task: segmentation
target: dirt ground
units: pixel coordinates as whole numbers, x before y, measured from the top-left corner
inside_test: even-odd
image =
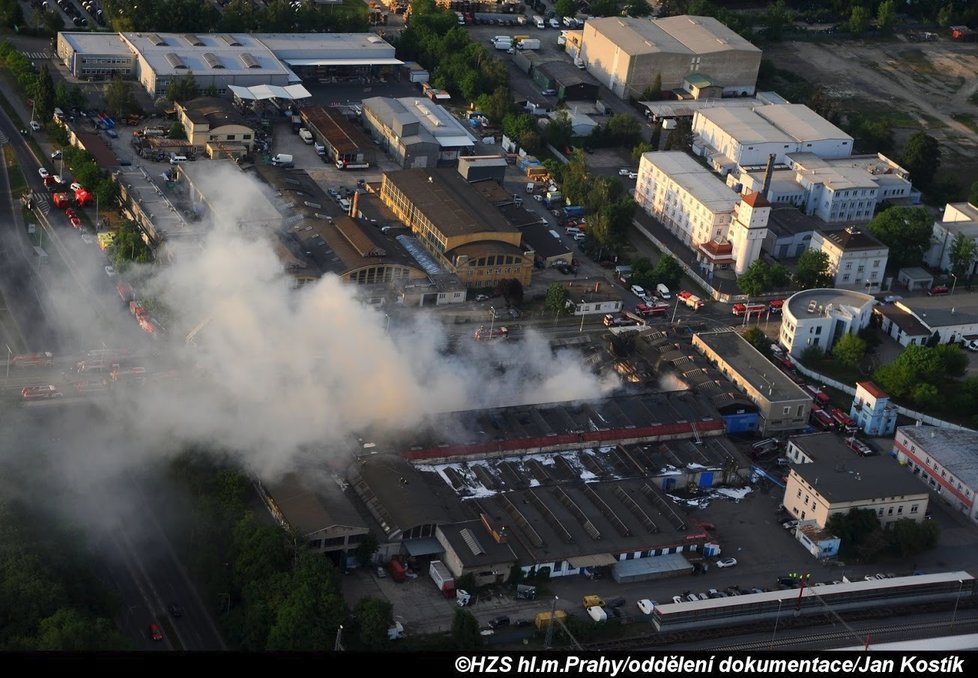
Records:
[[[855,41],[835,42],[787,42],[765,49],[765,58],[772,60],[778,68],[793,72],[816,84],[821,84],[829,95],[839,98],[841,110],[878,111],[897,111],[916,121],[919,127],[938,140],[945,151],[941,169],[967,185],[978,178],[978,132],[962,121],[967,121],[978,128],[978,50],[975,44],[941,40],[930,42],[909,42],[901,35],[893,41],[876,43]],[[900,145],[910,131],[895,129],[895,137]]]

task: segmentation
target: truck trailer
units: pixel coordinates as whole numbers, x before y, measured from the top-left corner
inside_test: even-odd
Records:
[[[441,561],[431,561],[429,568],[429,575],[441,592],[444,597],[451,598],[455,596],[455,585],[453,576],[445,564]]]

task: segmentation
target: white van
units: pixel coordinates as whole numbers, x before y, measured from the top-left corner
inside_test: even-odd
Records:
[[[564,229],[567,236],[575,237],[584,233],[579,229],[575,227],[568,227]]]
[[[532,18],[533,22],[538,29],[545,29],[546,25],[545,21],[543,17],[535,14]]]
[[[170,164],[175,164],[188,161],[187,157],[183,155],[178,155],[172,152],[169,160]]]
[[[535,189],[535,183],[533,182],[527,182],[526,187],[525,186],[526,193],[530,193],[530,194],[534,193]]]
[[[656,293],[660,298],[665,299],[670,299],[671,295],[670,291],[666,285],[659,283],[656,287]]]
[[[351,208],[351,204],[349,200],[345,198],[341,198],[338,204],[347,214]]]

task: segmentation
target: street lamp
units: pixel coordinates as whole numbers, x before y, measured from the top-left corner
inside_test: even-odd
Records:
[[[950,628],[953,629],[955,621],[959,602],[963,587],[963,580],[959,580],[959,589],[957,593],[951,619]]]
[[[585,316],[585,312],[584,305],[586,304],[586,300],[582,299],[581,302],[581,323],[579,333],[583,333],[583,327]]]
[[[676,316],[678,312],[679,303],[679,299],[678,294],[676,298],[676,303],[671,323],[675,325]]]
[[[385,325],[385,334],[389,334],[389,330],[390,322],[391,319],[389,314],[385,313],[386,322]]]
[[[489,308],[491,320],[489,334],[490,340],[493,336],[493,328],[494,322],[496,315],[496,311],[494,307],[490,306]]]
[[[954,273],[949,273],[953,279],[953,282],[951,290],[949,294],[953,295],[955,287],[956,287],[957,277]]]
[[[770,648],[768,649],[773,649],[777,630],[781,612],[783,601],[783,599],[778,599],[778,610],[774,627],[770,643]]]

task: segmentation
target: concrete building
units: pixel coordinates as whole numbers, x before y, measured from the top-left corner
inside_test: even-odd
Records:
[[[901,464],[905,464],[917,478],[926,484],[927,488],[974,522],[978,522],[978,507],[975,500],[978,489],[978,431],[959,431],[929,426],[902,426],[897,429],[893,450]]]
[[[591,18],[584,25],[580,55],[590,73],[622,99],[637,98],[661,75],[661,89],[665,91],[680,88],[690,73],[704,74],[728,96],[740,96],[754,94],[762,54],[759,49],[714,18],[684,15],[652,20],[624,17]]]
[[[557,98],[562,101],[596,101],[600,96],[600,86],[593,76],[562,59],[542,63],[532,69],[531,78],[540,86],[541,90],[555,89]]]
[[[533,269],[533,256],[522,246],[522,235],[499,211],[497,206],[512,203],[512,196],[493,181],[468,184],[454,169],[405,169],[384,174],[379,192],[381,200],[402,222],[409,226],[439,265],[470,287],[492,287],[505,278],[517,278],[524,286],[529,285]]]
[[[264,85],[285,86],[309,78],[339,82],[354,77],[382,75],[403,63],[394,56],[394,47],[374,33],[218,34],[188,34],[132,32],[116,33],[60,32],[56,47],[57,57],[75,78],[103,81],[117,75],[137,80],[152,97],[162,96],[173,78],[192,72],[201,92],[213,86],[219,96],[225,96],[230,85],[243,86]]]
[[[314,141],[324,145],[324,160],[333,164],[339,169],[365,169],[375,164],[375,152],[373,143],[360,126],[350,121],[335,108],[320,106],[303,106],[299,112],[305,126],[313,135]]]
[[[818,347],[823,351],[829,351],[838,339],[846,334],[859,332],[869,324],[876,300],[873,296],[863,293],[841,289],[811,289],[796,293],[787,299],[783,307],[781,327],[777,341],[793,356],[798,357],[810,346]]]
[[[788,439],[784,456],[793,464],[809,464],[818,462],[842,465],[858,456],[856,451],[851,448],[839,435],[833,432],[821,432],[792,436]]]
[[[823,158],[809,151],[785,154],[785,166],[773,171],[767,196],[774,204],[791,204],[826,223],[852,222],[869,222],[880,204],[910,205],[919,203],[920,194],[911,184],[906,170],[881,154],[835,158]],[[740,167],[727,176],[727,185],[736,186],[744,193],[759,190],[765,180],[764,166]]]
[[[932,268],[943,271],[950,270],[952,266],[950,256],[952,243],[959,234],[978,245],[978,206],[967,203],[948,203],[941,218],[934,223],[931,245],[925,256],[926,263]],[[962,277],[974,275],[978,270],[978,260],[972,260],[965,270]]]
[[[869,292],[878,291],[883,281],[888,255],[888,247],[873,236],[854,227],[849,227],[838,231],[815,231],[811,241],[811,249],[825,253],[828,257],[829,271],[834,277],[834,288],[858,290]]]
[[[313,485],[303,481],[297,474],[291,473],[273,483],[259,483],[260,496],[275,519],[284,529],[294,532],[313,550],[330,558],[337,566],[345,568],[357,547],[369,533],[368,522],[358,514],[350,500],[344,493],[345,481],[334,478],[321,478]]]
[[[850,157],[852,150],[853,138],[806,106],[799,104],[770,104],[752,108],[734,107],[703,108],[693,114],[694,153],[706,157],[715,171],[726,174],[739,166],[764,166],[770,155],[774,155],[776,164],[785,164],[787,155],[801,152],[810,153],[820,158]]]
[[[757,405],[761,419],[759,431],[764,434],[801,429],[807,425],[811,410],[812,398],[737,333],[733,331],[701,332],[694,335],[693,346],[700,350],[721,372],[747,394],[751,401]]]
[[[888,394],[871,381],[861,381],[856,383],[856,394],[850,410],[850,415],[858,424],[860,429],[868,436],[889,436],[895,431],[898,412],[895,405],[891,403]]]
[[[731,268],[739,275],[759,256],[766,230],[771,205],[758,192],[742,198],[683,151],[645,152],[640,162],[634,198],[640,207],[659,221],[685,244],[696,252],[701,268],[708,270]]]
[[[457,165],[459,156],[473,154],[476,140],[465,126],[443,107],[426,98],[410,97],[395,99],[384,97],[374,97],[363,100],[362,123],[369,133],[398,165],[406,169]]]
[[[569,266],[573,260],[573,254],[562,241],[559,233],[547,224],[538,223],[521,229],[524,247],[533,251],[535,262],[542,264],[545,268],[549,268],[564,264]]]
[[[459,158],[458,172],[468,183],[491,180],[503,186],[508,165],[506,158],[501,155],[493,155],[489,156],[464,156]]]
[[[952,343],[978,336],[978,300],[970,295],[908,297],[882,306],[878,310],[882,318],[881,329],[903,345],[922,344],[936,335],[938,343]]]
[[[845,514],[854,509],[874,510],[884,528],[902,518],[921,523],[927,511],[928,493],[888,457],[854,457],[842,463],[835,461],[818,461],[792,465],[788,474],[783,503],[790,514],[800,521],[812,521],[820,529],[824,529],[831,515]]]
[[[792,206],[780,204],[773,202],[768,221],[767,234],[762,244],[762,250],[775,259],[791,259],[796,258],[810,248],[812,238],[816,230],[824,227],[824,222],[814,217],[806,215],[800,210]],[[772,194],[774,191],[774,182],[772,182]]]
[[[518,557],[510,545],[507,530],[490,531],[482,520],[472,520],[464,522],[437,526],[435,537],[444,549],[443,561],[456,579],[469,574],[473,575],[478,586],[484,586],[503,582],[509,577],[512,566],[517,563]]]
[[[599,281],[571,281],[567,282],[558,281],[568,292],[568,303],[573,305],[573,310],[569,312],[574,316],[591,315],[602,315],[621,312],[623,305],[623,299],[617,287],[610,283]]]
[[[250,153],[255,137],[256,130],[249,125],[237,109],[226,100],[214,97],[201,97],[185,102],[177,102],[176,107],[179,120],[183,127],[187,139],[191,144],[215,159],[227,159]]]

